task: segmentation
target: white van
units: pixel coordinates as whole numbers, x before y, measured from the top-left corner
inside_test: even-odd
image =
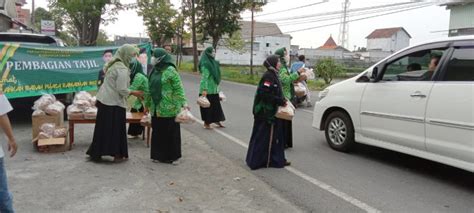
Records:
[[[325,132],[327,142],[334,149],[340,151],[350,151],[356,142],[392,150],[431,160],[474,172],[474,36],[463,36],[428,42],[406,48],[386,58],[355,77],[331,86],[320,93],[314,108],[313,127]]]

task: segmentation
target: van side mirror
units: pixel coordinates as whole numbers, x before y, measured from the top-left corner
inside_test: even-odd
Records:
[[[376,67],[374,67],[372,72],[371,79],[376,80],[378,76],[378,68]]]

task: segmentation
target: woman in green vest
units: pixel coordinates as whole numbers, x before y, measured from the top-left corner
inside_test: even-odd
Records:
[[[145,92],[143,93],[148,93],[148,79],[145,73],[144,73],[142,64],[135,58],[130,64],[130,80],[131,85],[129,89],[132,90]],[[130,124],[128,131],[129,138],[138,138],[142,134],[144,129],[142,125],[138,124]],[[143,98],[138,98],[133,104],[131,108],[131,112],[143,112],[145,111],[143,103]]]
[[[110,62],[105,66],[105,79],[97,94],[97,101],[96,105],[98,109],[95,128],[92,142],[87,152],[91,159],[95,161],[100,160],[102,156],[113,156],[115,161],[120,161],[128,158],[127,132],[126,129],[126,117],[127,99],[130,94],[139,97],[143,97],[143,91],[129,90],[130,78],[130,74],[129,67],[130,63],[136,56],[138,52],[137,48],[131,45],[126,44],[119,48]]]
[[[288,66],[288,53],[286,48],[280,48],[274,53],[280,57],[281,66],[279,70],[279,76],[283,89],[283,94],[286,100],[292,101],[295,97],[293,83],[296,81],[304,80],[304,77],[300,77],[301,70],[297,70],[299,71],[291,74],[287,66]],[[285,148],[289,148],[293,147],[292,134],[292,121],[281,120],[282,124],[282,128],[283,138],[285,142]]]
[[[201,57],[199,64],[199,70],[201,74],[200,91],[200,96],[206,96],[210,103],[210,108],[200,108],[201,116],[204,123],[204,128],[211,129],[211,124],[214,123],[219,127],[223,128],[224,126],[221,122],[225,121],[225,116],[220,102],[219,91],[220,93],[219,86],[221,79],[221,75],[220,66],[219,62],[215,60],[215,52],[212,47],[208,47],[204,52]]]
[[[153,69],[149,77],[149,95],[147,95],[146,105],[149,109],[152,116],[152,127],[153,131],[151,141],[151,158],[154,162],[169,163],[171,164],[181,158],[181,141],[180,124],[175,121],[176,116],[180,113],[183,108],[188,108],[183,85],[174,63],[170,55],[162,48],[157,48],[153,50],[153,56],[152,61]]]

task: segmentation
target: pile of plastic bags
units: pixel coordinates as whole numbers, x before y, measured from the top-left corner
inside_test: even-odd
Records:
[[[96,97],[94,97],[90,94],[88,92],[82,91],[76,94],[74,99],[72,105],[68,106],[67,111],[67,112],[69,119],[96,119],[97,113],[97,108],[95,107],[96,101]]]
[[[50,94],[43,94],[39,99],[34,102],[34,106],[32,107],[33,111],[34,109],[33,116],[50,115],[56,115],[62,113],[65,108],[64,104],[56,100],[55,96]]]

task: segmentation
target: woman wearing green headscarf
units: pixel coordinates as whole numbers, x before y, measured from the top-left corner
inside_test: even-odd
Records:
[[[283,89],[283,93],[286,100],[292,101],[295,96],[294,93],[294,89],[293,84],[295,81],[304,80],[304,75],[299,76],[302,70],[294,73],[290,73],[288,67],[288,53],[285,47],[280,49],[276,50],[275,54],[280,57],[281,66],[279,72],[279,77],[282,84]],[[282,124],[282,130],[283,137],[285,141],[285,148],[289,148],[293,147],[292,138],[292,121],[285,120],[279,119]]]
[[[98,92],[96,105],[98,109],[92,144],[90,146],[87,153],[93,160],[100,160],[102,156],[113,156],[115,161],[119,161],[128,158],[127,136],[126,127],[126,117],[127,99],[130,94],[139,97],[143,97],[143,92],[129,89],[130,79],[130,73],[129,69],[130,63],[136,56],[138,52],[137,48],[131,45],[124,45],[119,48],[110,62],[105,67],[106,72],[104,81]]]
[[[130,65],[130,81],[131,85],[129,89],[133,91],[141,91],[148,94],[148,79],[145,73],[144,73],[142,64],[136,59],[133,59]],[[129,138],[137,138],[142,134],[144,129],[142,125],[138,124],[130,124],[128,131]],[[143,98],[138,98],[133,104],[131,108],[131,112],[143,112],[145,111],[143,103]]]
[[[204,96],[208,99],[211,104],[209,108],[200,108],[201,116],[204,123],[204,128],[211,129],[210,124],[215,123],[222,128],[224,127],[221,122],[225,121],[225,115],[224,115],[220,101],[219,92],[219,86],[221,79],[221,74],[219,61],[215,60],[215,52],[213,47],[207,47],[201,57],[199,64],[199,70],[201,74],[200,91],[200,96]]]
[[[152,116],[152,127],[153,131],[151,141],[151,159],[163,163],[173,163],[181,157],[181,143],[180,124],[175,122],[175,118],[183,108],[187,108],[187,104],[183,84],[171,57],[164,48],[157,48],[153,50],[152,61],[153,69],[149,77],[149,95],[146,96],[146,105],[149,109]]]

